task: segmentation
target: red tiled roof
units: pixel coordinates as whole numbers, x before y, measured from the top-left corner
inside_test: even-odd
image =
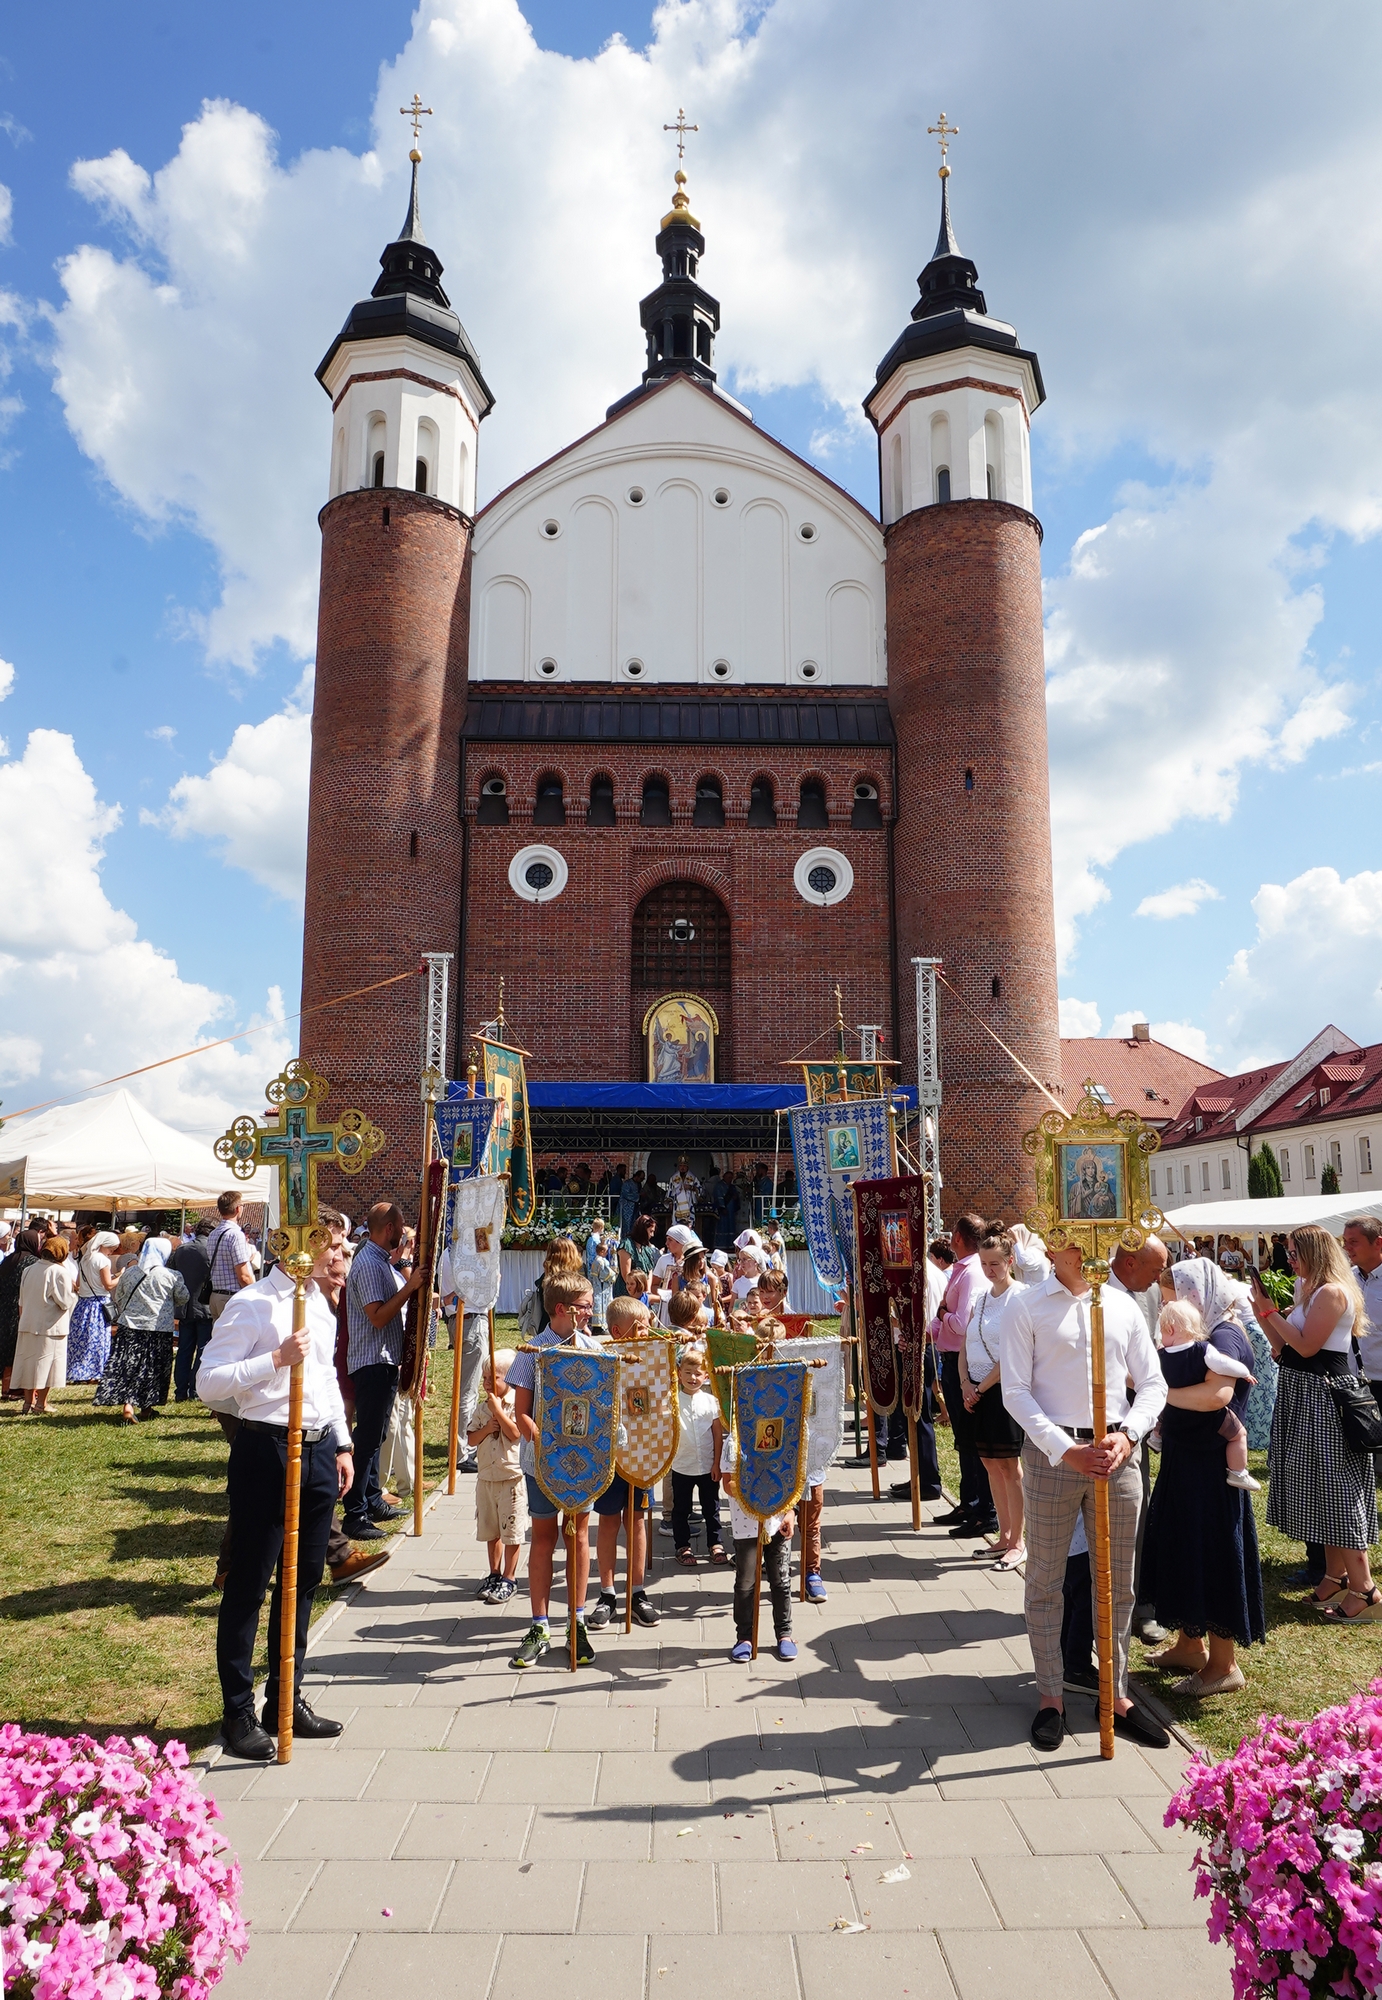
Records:
[[[1327,1124],[1345,1114],[1351,1116],[1382,1109],[1382,1043],[1363,1048],[1360,1061],[1347,1062],[1335,1056],[1319,1064],[1298,1087],[1286,1093],[1253,1122],[1253,1132],[1264,1132],[1301,1124]],[[1318,1098],[1321,1084],[1330,1090],[1329,1102],[1322,1107]]]
[[[1356,1060],[1339,1059],[1327,1061],[1320,1065],[1319,1074],[1329,1082],[1352,1083],[1360,1081],[1363,1077],[1367,1067],[1366,1059],[1367,1051],[1362,1051]]]
[[[1233,1137],[1235,1115],[1265,1088],[1286,1067],[1282,1062],[1260,1066],[1235,1077],[1218,1077],[1211,1087],[1197,1088],[1188,1094],[1162,1132],[1163,1148],[1172,1147],[1185,1143],[1202,1145],[1211,1140]],[[1202,1121],[1200,1131],[1194,1129],[1197,1117]]]
[[[1061,1045],[1065,1101],[1073,1107],[1087,1076],[1110,1092],[1116,1109],[1130,1109],[1151,1123],[1161,1126],[1194,1089],[1219,1081],[1221,1073],[1155,1040],[1103,1038],[1063,1038]]]

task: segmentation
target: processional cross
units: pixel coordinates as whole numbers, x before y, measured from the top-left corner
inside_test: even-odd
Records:
[[[382,1146],[386,1136],[359,1111],[345,1110],[334,1125],[317,1122],[316,1107],[329,1091],[327,1079],[297,1058],[266,1086],[266,1097],[276,1113],[275,1122],[262,1125],[248,1115],[236,1119],[215,1145],[215,1153],[237,1179],[249,1180],[260,1165],[276,1168],[280,1179],[280,1226],[271,1241],[295,1279],[297,1259],[304,1257],[308,1271],[322,1234],[317,1227],[317,1167],[327,1159],[346,1174],[357,1174]]]

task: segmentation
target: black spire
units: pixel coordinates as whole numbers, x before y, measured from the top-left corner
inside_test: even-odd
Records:
[[[422,229],[419,202],[419,153],[413,148],[409,202],[402,229],[380,256],[381,274],[374,285],[369,299],[357,302],[316,372],[320,381],[342,342],[410,336],[464,359],[484,400],[483,416],[494,403],[483,378],[478,357],[441,284],[443,265],[435,250],[428,245]]]
[[[647,338],[647,366],[642,380],[646,386],[677,373],[687,374],[711,386],[717,379],[712,365],[714,336],[720,327],[720,304],[697,283],[699,263],[706,246],[697,218],[690,211],[685,172],[678,168],[671,211],[664,216],[654,244],[663,265],[663,283],[640,302],[640,319]]]
[[[940,224],[935,249],[918,279],[920,298],[910,317],[916,321],[957,307],[987,315],[983,293],[978,289],[976,265],[959,251],[952,224],[948,196],[948,168],[942,181],[942,200]]]

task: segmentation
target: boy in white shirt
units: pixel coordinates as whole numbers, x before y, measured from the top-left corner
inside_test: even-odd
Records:
[[[494,1378],[491,1382],[489,1357],[483,1358],[482,1377],[487,1394],[484,1412],[467,1434],[467,1443],[475,1454],[477,1468],[476,1499],[477,1538],[487,1544],[489,1572],[477,1595],[481,1602],[503,1604],[515,1594],[518,1559],[529,1525],[524,1476],[520,1461],[520,1436],[514,1411],[515,1395],[508,1387],[507,1372],[515,1357],[512,1349],[498,1349],[494,1357]]]
[[[671,1468],[673,1540],[678,1564],[694,1568],[698,1560],[691,1546],[690,1515],[693,1496],[699,1494],[707,1535],[708,1557],[712,1564],[723,1567],[727,1560],[721,1541],[718,1485],[723,1436],[718,1400],[709,1387],[705,1350],[698,1343],[684,1347],[678,1366],[680,1429],[678,1449]]]

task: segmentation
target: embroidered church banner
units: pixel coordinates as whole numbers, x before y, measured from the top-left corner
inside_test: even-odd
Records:
[[[853,1241],[849,1188],[855,1180],[883,1178],[890,1168],[887,1102],[883,1100],[793,1108],[789,1115],[802,1219],[816,1276],[824,1289],[839,1288],[852,1281]]]
[[[757,1343],[754,1336],[712,1326],[706,1330],[707,1345],[712,1384],[719,1403],[723,1425],[729,1430],[733,1422],[733,1375],[720,1372],[755,1360],[757,1355]]]
[[[485,1175],[460,1181],[452,1192],[450,1236],[448,1246],[450,1283],[468,1313],[486,1312],[498,1303],[501,1278],[501,1248],[507,1190],[501,1178]]]
[[[458,1094],[445,1098],[436,1105],[434,1114],[438,1152],[447,1163],[452,1182],[481,1173],[498,1105],[493,1096],[469,1096],[462,1085],[450,1083],[447,1090]]]
[[[807,1380],[807,1486],[823,1485],[829,1466],[843,1443],[845,1408],[845,1349],[838,1337],[807,1337],[793,1338],[789,1351],[791,1360],[821,1360],[825,1366],[810,1369]],[[780,1347],[778,1353],[787,1359],[787,1353]]]
[[[586,1513],[613,1478],[618,1417],[619,1358],[612,1354],[560,1347],[542,1350],[536,1356],[536,1388],[533,1414],[538,1434],[535,1446],[536,1479],[546,1499],[565,1513]]]
[[[794,1360],[789,1362],[753,1363],[734,1370],[736,1458],[734,1476],[736,1494],[745,1511],[761,1522],[795,1505],[807,1478],[807,1413],[810,1378],[815,1371]]]
[[[904,1410],[917,1415],[923,1393],[926,1320],[927,1185],[922,1175],[855,1182],[852,1195],[856,1208],[860,1290],[864,1322],[861,1349],[865,1362],[866,1387],[874,1409],[881,1413],[895,1409],[900,1396]],[[894,1316],[900,1337],[895,1346],[893,1338]]]
[[[642,1339],[611,1343],[609,1350],[619,1359],[619,1418],[625,1441],[616,1444],[616,1470],[631,1486],[652,1488],[668,1473],[679,1444],[680,1426],[674,1340],[653,1335]]]
[[[481,1038],[477,1042],[482,1052],[486,1095],[498,1100],[485,1163],[485,1172],[509,1176],[509,1220],[520,1226],[530,1221],[536,1207],[530,1143],[530,1125],[523,1051]]]

